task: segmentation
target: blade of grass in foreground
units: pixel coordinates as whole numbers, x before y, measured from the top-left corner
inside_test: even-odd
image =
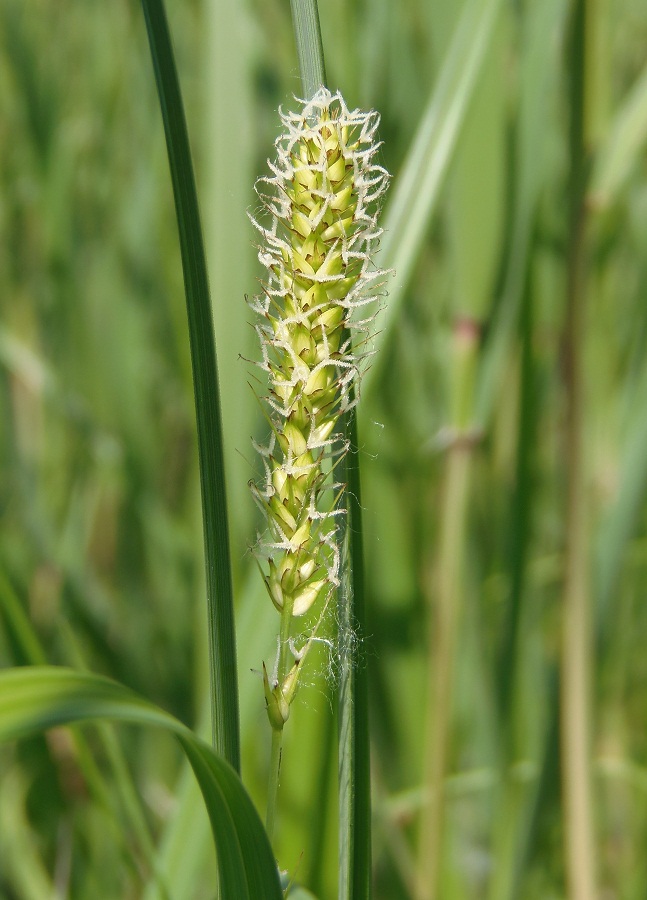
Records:
[[[177,737],[196,775],[208,811],[218,855],[219,877],[222,897],[240,900],[281,900],[282,894],[272,850],[252,802],[232,767],[174,717],[121,685],[106,678],[63,668],[42,666],[10,669],[0,673],[0,743],[24,738],[55,726],[102,720],[120,721],[162,727]]]
[[[95,763],[88,743],[81,733],[75,733],[74,740],[81,769],[90,789],[91,797],[101,803],[113,813],[116,826],[127,853],[140,848],[150,869],[152,880],[160,891],[164,890],[163,879],[156,859],[153,841],[137,792],[123,753],[110,727],[106,725],[100,725],[97,730],[102,750],[110,762],[115,776],[114,789],[110,790]],[[45,651],[32,624],[8,579],[0,571],[0,622],[4,621],[20,665],[44,666],[48,663]],[[73,648],[75,666],[83,669],[84,663],[75,645],[73,631],[64,623],[64,634],[68,631],[67,644]],[[125,831],[117,826],[119,804],[124,809],[129,827]]]
[[[177,216],[188,316],[197,424],[205,551],[211,676],[210,680],[214,747],[236,770],[240,768],[238,697],[231,569],[230,564],[220,406],[212,316],[198,204],[186,124],[169,31],[162,0],[142,0],[164,124]]]
[[[209,849],[209,827],[205,817],[195,815],[195,809],[200,800],[199,791],[188,765],[184,766],[173,790],[175,801],[174,815],[168,821],[157,843],[157,864],[172,900],[193,900],[195,894],[194,885],[203,868]],[[256,569],[248,571],[240,592],[237,634],[239,644],[238,675],[241,686],[240,705],[241,734],[249,736],[258,724],[258,698],[256,678],[251,673],[252,666],[266,650],[266,635],[271,634],[275,610],[271,604],[259,603],[259,589]],[[152,879],[142,896],[142,900],[166,900]],[[207,723],[209,711],[205,703],[200,719]],[[197,731],[202,736],[208,731],[198,726]]]
[[[345,433],[350,446],[344,460],[347,489],[347,519],[338,607],[340,656],[339,723],[339,900],[367,900],[371,895],[371,815],[368,707],[368,686],[366,669],[357,665],[353,635],[365,633],[361,512],[356,416],[354,409],[346,416]],[[303,89],[307,100],[325,81],[325,69],[316,0],[292,0],[293,23],[300,64]]]

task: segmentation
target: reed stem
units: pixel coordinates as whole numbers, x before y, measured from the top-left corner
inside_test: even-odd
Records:
[[[586,291],[585,262],[587,218],[585,200],[587,173],[586,68],[588,1],[577,0],[573,9],[571,55],[569,69],[571,73],[571,214],[567,277],[566,314],[563,348],[566,407],[564,430],[567,488],[565,516],[566,524],[561,675],[561,752],[568,896],[573,900],[591,900],[597,896],[596,885],[590,757],[590,695],[591,639],[586,461],[584,450],[584,413],[585,391],[582,347],[585,334],[585,311]]]
[[[451,720],[455,652],[462,597],[462,578],[467,510],[474,439],[469,430],[472,405],[474,368],[478,346],[478,327],[469,320],[458,320],[455,327],[452,396],[452,440],[447,452],[438,555],[430,578],[429,643],[432,653],[428,672],[425,775],[428,797],[421,815],[416,893],[417,900],[434,900],[439,896],[440,870],[444,813],[444,784],[447,768]]]

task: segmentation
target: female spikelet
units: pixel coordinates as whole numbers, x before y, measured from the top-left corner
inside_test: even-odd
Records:
[[[373,313],[370,305],[379,295],[385,273],[371,265],[370,253],[382,231],[376,226],[376,211],[388,181],[388,173],[374,161],[379,146],[375,138],[379,118],[376,112],[349,111],[340,94],[321,89],[298,113],[281,114],[284,133],[276,140],[276,161],[268,163],[272,174],[257,181],[256,189],[262,208],[271,220],[268,226],[253,220],[263,238],[258,255],[268,274],[261,293],[251,302],[260,319],[256,326],[262,349],[261,367],[268,375],[270,386],[266,402],[272,433],[267,447],[258,447],[265,466],[264,484],[251,488],[268,521],[268,536],[258,544],[267,591],[282,616],[278,658],[271,682],[265,675],[265,692],[272,727],[282,729],[297,687],[300,663],[316,635],[316,630],[338,580],[339,554],[335,518],[343,512],[337,502],[343,487],[333,482],[334,465],[326,464],[325,457],[342,455],[347,446],[335,428],[341,415],[355,403],[353,390],[366,357],[366,333]],[[298,649],[291,631],[292,618],[307,614],[319,600],[320,610]]]

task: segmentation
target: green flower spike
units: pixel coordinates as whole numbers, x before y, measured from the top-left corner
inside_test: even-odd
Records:
[[[256,190],[263,211],[271,219],[270,227],[251,219],[263,237],[258,256],[268,274],[263,290],[250,304],[260,318],[256,328],[262,346],[262,368],[271,382],[266,402],[272,433],[267,447],[256,446],[264,462],[265,478],[261,486],[252,485],[253,495],[267,518],[268,536],[260,539],[256,551],[268,592],[281,617],[278,658],[271,678],[264,674],[265,696],[272,728],[282,729],[296,692],[303,659],[314,640],[339,579],[340,556],[336,520],[346,511],[338,505],[344,487],[334,482],[334,463],[348,448],[336,427],[340,416],[354,405],[352,389],[370,352],[354,350],[354,346],[365,348],[373,315],[372,306],[381,294],[385,272],[373,267],[370,256],[382,231],[376,226],[376,212],[390,175],[374,161],[379,145],[375,137],[380,117],[374,112],[349,111],[340,94],[321,89],[298,113],[281,114],[284,133],[276,140],[276,162],[268,162],[272,174],[257,181]],[[301,646],[297,649],[291,620],[310,613],[312,621],[299,629]]]

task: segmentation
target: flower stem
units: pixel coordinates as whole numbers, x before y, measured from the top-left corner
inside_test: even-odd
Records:
[[[273,843],[276,812],[277,798],[281,764],[283,729],[272,729],[272,734],[270,764],[270,771],[268,785],[267,805],[266,816],[266,829],[269,840]]]
[[[283,724],[279,728],[276,723],[272,728],[272,733],[266,816],[266,830],[271,843],[272,842],[275,822],[277,798],[281,764],[282,752]],[[282,687],[286,681],[290,667],[290,627],[293,611],[293,603],[286,602],[282,610],[280,624],[279,649],[276,676],[276,685],[275,689],[282,693]]]

